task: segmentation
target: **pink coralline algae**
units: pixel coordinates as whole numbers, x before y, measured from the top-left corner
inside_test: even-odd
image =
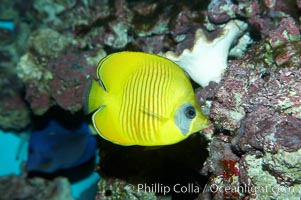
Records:
[[[230,0],[212,0],[208,7],[208,15],[209,19],[215,23],[219,24],[220,23],[224,23],[235,17],[235,10],[237,9],[237,5],[236,5]]]
[[[96,69],[96,66],[90,65],[86,59],[88,57],[93,57],[87,52],[83,53],[69,52],[63,56],[57,58],[50,61],[46,67],[53,75],[53,78],[49,82],[50,89],[49,93],[58,106],[66,110],[73,112],[79,111],[83,105],[84,91],[88,86],[89,80],[89,75],[92,75]]]
[[[300,41],[293,38],[300,32],[287,32],[288,36],[284,42],[280,42],[275,46],[271,46],[271,40],[269,39],[262,41],[249,50],[248,54],[245,55],[243,59],[234,60],[230,62],[227,72],[224,77],[223,83],[219,85],[215,96],[216,100],[212,105],[211,116],[229,130],[233,130],[240,127],[241,120],[249,110],[251,105],[258,105],[263,104],[293,115],[300,118],[300,112],[298,108],[300,105],[299,98],[300,100],[300,67],[301,62],[300,57]],[[277,35],[279,29],[277,29],[270,35]],[[281,34],[274,40],[284,39]]]
[[[21,58],[17,66],[17,74],[25,86],[25,98],[35,115],[43,115],[53,106],[58,106],[73,113],[82,110],[84,91],[88,86],[89,79],[93,78],[98,61],[108,53],[125,50],[140,51],[161,54],[167,49],[175,48],[181,51],[184,47],[191,46],[195,28],[200,26],[205,17],[201,10],[196,10],[197,3],[177,3],[173,5],[166,1],[166,6],[154,2],[150,3],[136,2],[121,0],[117,0],[113,2],[103,1],[88,2],[72,1],[66,4],[60,1],[50,5],[53,12],[44,9],[46,2],[34,2],[34,12],[30,13],[47,24],[47,28],[40,28],[32,32],[28,41],[27,51]],[[180,14],[176,16],[172,14],[175,10]]]
[[[95,69],[99,60],[109,53],[126,50],[147,52],[162,55],[169,50],[181,54],[183,49],[192,48],[196,30],[205,27],[210,31],[205,31],[209,40],[215,38],[222,26],[232,20],[240,19],[247,23],[249,34],[254,42],[242,57],[234,57],[227,62],[228,65],[219,83],[211,82],[204,89],[197,88],[198,101],[207,115],[213,122],[212,129],[204,131],[204,135],[210,140],[208,148],[209,155],[201,172],[209,177],[208,185],[217,185],[221,187],[237,187],[243,184],[247,189],[262,185],[293,187],[297,192],[301,188],[300,184],[301,104],[301,65],[300,16],[301,0],[286,1],[282,0],[247,1],[215,0],[199,3],[201,1],[176,1],[164,0],[159,3],[155,1],[128,1],[124,0],[106,1],[59,1],[48,0],[46,1],[32,1],[32,6],[26,6],[26,12],[19,11],[25,19],[33,23],[20,22],[22,28],[19,34],[24,33],[30,34],[26,51],[17,64],[11,65],[11,74],[1,72],[0,85],[2,89],[0,97],[0,127],[6,129],[22,129],[30,124],[30,115],[44,115],[52,106],[57,106],[72,113],[82,110],[85,91],[91,78],[95,77]],[[104,177],[99,184],[98,199],[114,196],[133,197],[137,194],[126,181]],[[277,198],[277,194],[238,191],[228,192],[222,189],[220,193],[207,193],[205,199],[264,199]],[[183,156],[186,163],[197,163],[199,170],[202,166],[200,159]],[[6,49],[0,52],[3,67],[9,54]],[[301,195],[284,193],[285,197],[292,199]],[[139,197],[148,196],[155,199],[155,194],[139,193]],[[9,35],[4,34],[3,41],[12,42]],[[149,170],[144,163],[136,170]],[[40,181],[44,189],[48,183],[55,188],[50,182]],[[197,149],[204,148],[205,144],[198,144]],[[130,163],[137,166],[133,158]],[[181,146],[174,146],[182,151]],[[149,159],[149,163],[154,164],[153,160]],[[159,163],[165,163],[165,158]],[[204,199],[201,193],[199,199]],[[9,191],[8,185],[5,190]]]
[[[244,17],[252,27],[259,31],[261,38],[265,37],[269,35],[270,31],[279,26],[280,21],[287,16],[295,16],[297,12],[297,8],[296,4],[300,4],[299,1],[289,1],[289,2],[282,0],[273,1],[275,0],[257,1],[246,1],[242,0],[236,1],[224,0],[220,1],[218,0],[214,0],[209,3],[208,9],[208,16],[211,22],[219,24],[220,23],[224,23],[232,19],[239,17]]]
[[[170,23],[170,32],[172,40],[178,44],[176,47],[175,52],[180,54],[185,48],[189,49],[192,46],[195,35],[196,30],[201,27],[200,22],[201,24],[200,20],[204,18],[203,14],[201,12],[197,11],[193,11],[186,9],[182,9],[177,15]]]
[[[204,173],[211,174],[209,184],[218,184],[222,187],[236,188],[241,185],[245,186],[244,190],[238,191],[234,190],[229,193],[224,192],[214,193],[212,199],[236,198],[240,199],[247,198],[254,199],[273,198],[279,195],[289,195],[287,194],[254,192],[254,188],[266,185],[267,188],[284,186],[285,188],[292,187],[297,190],[300,186],[295,177],[300,177],[300,163],[295,159],[300,160],[301,136],[301,56],[299,24],[290,17],[280,19],[281,25],[270,32],[268,37],[252,45],[242,58],[230,61],[226,73],[219,84],[211,83],[196,95],[202,105],[207,101],[211,102],[210,117],[220,132],[218,136],[213,136],[210,146],[210,155],[203,168]],[[291,194],[290,199],[298,199],[301,195],[296,192]],[[224,165],[225,160],[230,166]],[[266,176],[266,181],[260,176]],[[224,156],[218,156],[223,152]]]
[[[235,139],[233,143],[239,150],[245,152],[258,150],[272,152],[277,153],[278,149],[284,149],[285,151],[292,152],[300,149],[301,145],[301,120],[293,117],[288,114],[281,113],[277,112],[273,109],[268,106],[261,105],[253,108],[251,113],[247,115],[243,122],[244,125],[239,130],[240,134]]]
[[[285,18],[284,18],[279,22],[279,26],[274,31],[270,31],[268,37],[270,38],[269,41],[270,45],[273,47],[279,46],[287,41],[292,41],[299,40],[300,38],[300,32],[299,27],[298,27],[296,22],[293,18],[289,17]]]
[[[91,65],[88,58],[92,58],[91,52],[77,52],[69,51],[68,53],[49,60],[46,66],[38,67],[37,73],[40,74],[36,80],[32,78],[26,81],[26,100],[29,102],[34,113],[40,115],[44,113],[53,105],[57,105],[64,109],[72,112],[76,112],[82,109],[84,93],[84,89],[88,87],[89,79],[90,75],[94,73],[96,66],[94,62]]]
[[[45,67],[50,59],[53,59],[57,57],[65,51],[69,44],[69,42],[67,38],[56,31],[48,28],[44,28],[33,32],[29,39],[28,44],[28,50],[25,55],[21,57],[16,69],[17,76],[23,81],[26,91],[25,98],[29,103],[31,108],[35,114],[42,114],[46,112],[51,105],[51,101],[49,91],[49,82],[54,76]]]
[[[29,39],[28,50],[27,52],[20,60],[17,67],[17,72],[20,79],[24,82],[26,91],[25,96],[34,114],[41,115],[45,113],[48,109],[54,105],[57,105],[66,110],[68,110],[74,113],[82,109],[82,102],[84,94],[84,88],[88,87],[87,85],[89,77],[95,70],[96,65],[101,56],[103,56],[101,52],[97,51],[80,51],[76,48],[69,47],[71,39],[62,34],[61,34],[54,30],[46,28],[48,29],[41,29],[33,33]]]

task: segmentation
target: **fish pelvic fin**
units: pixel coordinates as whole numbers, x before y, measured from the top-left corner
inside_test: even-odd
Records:
[[[155,118],[159,120],[166,120],[167,118],[163,116],[149,110],[145,108],[141,108],[141,110],[140,108],[141,112],[153,118]]]

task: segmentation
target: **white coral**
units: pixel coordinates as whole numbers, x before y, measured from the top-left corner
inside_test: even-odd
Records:
[[[193,47],[191,50],[185,49],[181,55],[177,55],[173,52],[168,51],[165,55],[167,58],[173,61],[186,71],[193,80],[203,87],[207,86],[211,80],[212,81],[219,82],[227,65],[227,59],[230,48],[234,40],[238,38],[247,29],[247,24],[241,21],[237,20],[232,20],[227,23],[223,28],[219,36],[212,40],[207,39],[206,35],[202,29],[197,29],[195,36],[195,42]]]

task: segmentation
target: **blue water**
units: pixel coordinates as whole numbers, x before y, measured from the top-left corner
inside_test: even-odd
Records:
[[[15,27],[15,23],[12,21],[0,20],[0,28],[3,29],[8,30],[12,32],[14,32]]]

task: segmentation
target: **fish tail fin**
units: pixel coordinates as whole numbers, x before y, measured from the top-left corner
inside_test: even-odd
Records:
[[[95,111],[104,104],[103,100],[107,93],[106,91],[100,82],[94,79],[91,79],[87,85],[87,87],[85,92],[83,96],[84,108],[83,108],[85,113],[88,114],[89,114]]]

